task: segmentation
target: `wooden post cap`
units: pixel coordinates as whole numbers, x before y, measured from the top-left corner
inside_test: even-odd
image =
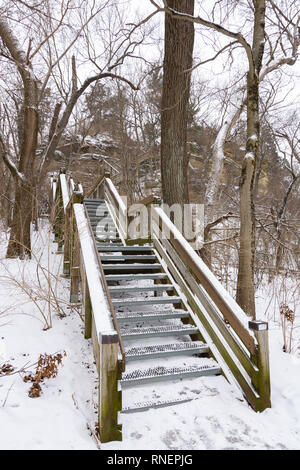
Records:
[[[111,331],[113,332],[105,332],[99,333],[99,340],[100,344],[113,344],[118,343],[119,340],[118,335],[116,331]]]
[[[250,330],[259,331],[268,330],[268,322],[262,321],[249,321],[248,326]]]

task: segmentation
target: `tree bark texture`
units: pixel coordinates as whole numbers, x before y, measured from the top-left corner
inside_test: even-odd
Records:
[[[255,306],[254,268],[255,264],[255,238],[256,240],[255,225],[254,184],[258,155],[260,132],[259,103],[259,74],[261,69],[264,50],[265,36],[265,0],[256,0],[254,3],[254,25],[252,49],[252,63],[249,61],[249,69],[247,79],[247,130],[246,153],[243,162],[240,183],[240,241],[237,292],[236,299],[243,310],[254,319],[256,318]]]
[[[194,23],[175,19],[169,14],[165,14],[165,36],[164,67],[161,119],[161,159],[162,193],[164,203],[171,205],[175,203],[183,204],[189,202],[188,187],[187,129],[188,107],[190,91],[190,80],[191,74],[187,71],[192,67],[193,59],[194,31]],[[168,6],[178,11],[193,15],[194,10],[194,0],[168,0]]]

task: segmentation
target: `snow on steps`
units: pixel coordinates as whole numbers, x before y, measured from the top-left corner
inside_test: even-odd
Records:
[[[192,325],[182,325],[174,326],[175,325],[170,326],[168,325],[166,326],[143,327],[141,328],[121,329],[121,335],[123,340],[156,337],[164,336],[183,335],[192,335],[198,333],[198,328]]]
[[[216,375],[221,375],[221,368],[217,365],[213,366],[207,365],[203,365],[201,366],[173,367],[166,367],[160,366],[152,368],[144,369],[136,369],[126,373],[126,372],[122,374],[122,378],[120,382],[122,387],[129,385],[141,384],[158,381],[165,380],[183,379],[188,378],[205,376]]]
[[[125,351],[127,361],[128,361],[157,358],[167,356],[169,357],[173,355],[184,354],[207,354],[209,350],[208,346],[202,342],[196,342],[189,341],[191,342],[183,342],[168,344],[157,345],[137,347],[127,348]]]

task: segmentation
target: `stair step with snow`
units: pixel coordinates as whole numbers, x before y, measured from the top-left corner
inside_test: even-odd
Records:
[[[113,220],[107,208],[104,208],[104,209],[99,206],[99,207],[93,209],[89,208],[86,209],[89,216],[89,217],[96,218],[102,218],[102,220],[105,216],[105,218]]]
[[[218,365],[212,366],[207,366],[202,366],[174,367],[169,368],[167,367],[160,367],[150,368],[145,370],[139,369],[131,371],[127,373],[123,373],[122,378],[120,382],[121,386],[132,385],[137,385],[146,383],[166,380],[183,379],[204,376],[221,375],[221,370]]]
[[[121,328],[121,335],[124,340],[128,340],[141,338],[160,337],[170,336],[189,335],[193,335],[199,332],[196,326],[190,325],[169,325],[165,326],[145,327],[139,328],[125,329]]]
[[[100,259],[105,262],[108,261],[136,261],[140,262],[145,261],[155,261],[157,256],[153,255],[100,255]]]
[[[158,320],[175,319],[189,318],[189,314],[187,311],[176,309],[177,310],[163,311],[157,312],[153,311],[149,312],[117,312],[116,316],[118,320],[118,323],[134,322]]]
[[[111,220],[107,220],[107,218],[95,217],[92,221],[90,217],[92,227],[97,226],[101,226],[115,227],[115,225],[113,221]]]
[[[153,251],[153,247],[149,246],[125,246],[124,245],[118,249],[117,247],[111,246],[105,247],[101,247],[101,251],[106,252],[110,252],[118,251],[124,253],[137,252],[141,252],[141,253],[145,252],[149,252]],[[100,251],[99,248],[98,251]]]
[[[159,292],[166,291],[170,291],[174,290],[174,286],[171,284],[154,284],[150,286],[136,287],[138,286],[110,286],[109,289],[112,294],[120,293],[143,292],[155,291]]]
[[[189,342],[181,342],[169,344],[154,345],[141,347],[133,347],[125,350],[126,360],[127,361],[150,359],[162,357],[168,357],[178,355],[191,355],[195,354],[200,355],[207,354],[209,351],[209,347],[202,342],[195,342],[191,341]]]
[[[112,299],[112,303],[114,307],[125,307],[130,306],[134,307],[143,305],[170,304],[180,304],[182,301],[180,297],[176,296],[164,296],[162,297],[154,297],[139,299]]]
[[[106,242],[106,241],[117,242],[121,242],[121,239],[117,237],[113,236],[107,236],[106,234],[102,236],[95,235],[96,240]]]
[[[118,231],[116,227],[115,226],[111,228],[110,227],[100,226],[96,225],[98,226],[92,227],[94,234],[102,233],[109,234],[114,234],[114,235],[118,233]]]
[[[124,407],[121,411],[122,414],[126,414],[138,412],[146,411],[153,408],[160,408],[164,407],[177,405],[186,403],[195,400],[199,399],[197,398],[192,397],[189,397],[185,398],[181,398],[168,400],[150,401],[135,403],[132,405],[128,407]]]
[[[150,271],[160,271],[162,268],[160,264],[159,263],[147,264],[139,263],[141,264],[135,263],[137,264],[104,264],[103,267],[104,271],[107,272],[113,271],[122,272],[127,271],[128,273],[132,272],[136,272],[141,271],[139,272]]]
[[[106,204],[106,200],[104,199],[87,198],[86,198],[85,197],[83,201],[85,205],[87,203],[92,203],[96,202],[99,203]]]
[[[136,273],[132,274],[116,274],[106,275],[106,281],[108,282],[117,281],[115,282],[124,281],[128,281],[137,280],[135,281],[144,280],[158,280],[167,279],[167,276],[168,277],[166,273],[146,273],[148,274],[141,273],[134,274]]]

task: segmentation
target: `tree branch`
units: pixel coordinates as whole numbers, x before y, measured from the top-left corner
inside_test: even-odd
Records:
[[[11,174],[14,179],[19,181],[24,182],[24,175],[18,171],[17,167],[16,166],[10,158],[9,159],[7,148],[5,144],[4,139],[1,133],[0,134],[0,138],[1,156],[5,164],[9,170]]]

